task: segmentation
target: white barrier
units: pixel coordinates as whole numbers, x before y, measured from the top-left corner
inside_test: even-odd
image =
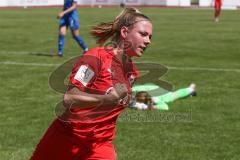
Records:
[[[124,3],[127,5],[149,5],[168,6],[190,6],[191,4],[190,0],[78,0],[78,4],[81,5],[93,5],[91,6],[98,5],[119,5],[120,3]],[[27,6],[46,6],[59,5],[63,5],[63,1],[65,0],[0,0],[0,7],[4,7]]]
[[[78,0],[78,4],[81,5],[90,5],[94,6],[103,5],[119,5],[120,3],[124,3],[127,5],[147,5],[170,6],[190,6],[191,4],[191,0]],[[57,5],[62,6],[64,0],[0,0],[0,7],[4,7],[27,6],[50,6]],[[222,8],[225,9],[230,9],[238,7],[240,7],[240,0],[222,0],[223,4]],[[214,0],[199,0],[199,6],[202,7],[213,7],[214,5]]]
[[[91,1],[91,4],[94,5],[119,5],[120,3],[124,3],[126,5],[143,5],[150,6],[154,5],[161,6],[190,6],[191,4],[190,0],[84,0],[80,0],[80,4],[83,4],[88,5],[89,3],[89,1]]]
[[[237,9],[237,7],[240,7],[240,0],[222,0],[222,9]],[[202,7],[213,7],[214,5],[214,0],[199,0],[199,6]]]
[[[207,7],[215,5],[211,3],[213,3],[213,0],[199,0],[199,6],[202,7]]]
[[[62,5],[64,0],[0,0],[0,6],[4,7],[8,7],[23,6],[45,6],[58,5]]]

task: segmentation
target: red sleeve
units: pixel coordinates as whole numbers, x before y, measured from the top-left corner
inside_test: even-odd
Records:
[[[91,87],[91,86],[97,77],[101,69],[101,61],[96,54],[86,54],[79,58],[74,67],[70,76],[69,84],[72,85],[76,86],[78,88],[82,91],[85,91],[87,87],[88,88]]]

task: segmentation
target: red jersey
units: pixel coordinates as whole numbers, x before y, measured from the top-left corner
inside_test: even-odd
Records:
[[[107,50],[103,47],[99,47],[90,50],[81,57],[77,62],[74,67],[70,76],[70,85],[74,85],[76,87],[80,90],[88,93],[97,94],[108,94],[116,83],[123,83],[127,85],[128,91],[128,95],[116,106],[99,106],[92,108],[80,107],[74,106],[74,109],[70,109],[70,112],[65,112],[61,118],[65,121],[63,123],[69,133],[74,135],[83,140],[104,141],[110,141],[114,138],[115,132],[115,124],[118,116],[123,110],[130,99],[131,93],[131,87],[133,83],[136,79],[138,75],[138,73],[134,65],[130,59],[123,63],[116,58],[111,50]]]
[[[222,0],[215,0],[215,7],[217,8],[221,7],[222,3]]]

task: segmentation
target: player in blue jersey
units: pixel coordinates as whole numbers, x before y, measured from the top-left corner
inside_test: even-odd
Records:
[[[88,49],[88,48],[82,37],[79,34],[79,27],[80,27],[78,18],[77,7],[77,0],[64,0],[64,4],[63,11],[58,14],[57,18],[60,19],[59,24],[59,28],[58,47],[58,56],[61,57],[63,56],[64,44],[64,37],[66,34],[68,27],[70,27],[72,34],[73,37],[76,41],[81,47],[84,51],[85,53]]]

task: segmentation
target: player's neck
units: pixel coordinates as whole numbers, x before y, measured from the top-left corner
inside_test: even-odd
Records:
[[[125,50],[124,50],[120,48],[114,48],[113,53],[115,57],[116,58],[122,63],[124,64],[125,63],[129,61],[129,59],[128,55]]]
[[[117,47],[118,48],[114,48],[113,52],[115,57],[121,62],[122,62],[124,52],[121,48]]]

